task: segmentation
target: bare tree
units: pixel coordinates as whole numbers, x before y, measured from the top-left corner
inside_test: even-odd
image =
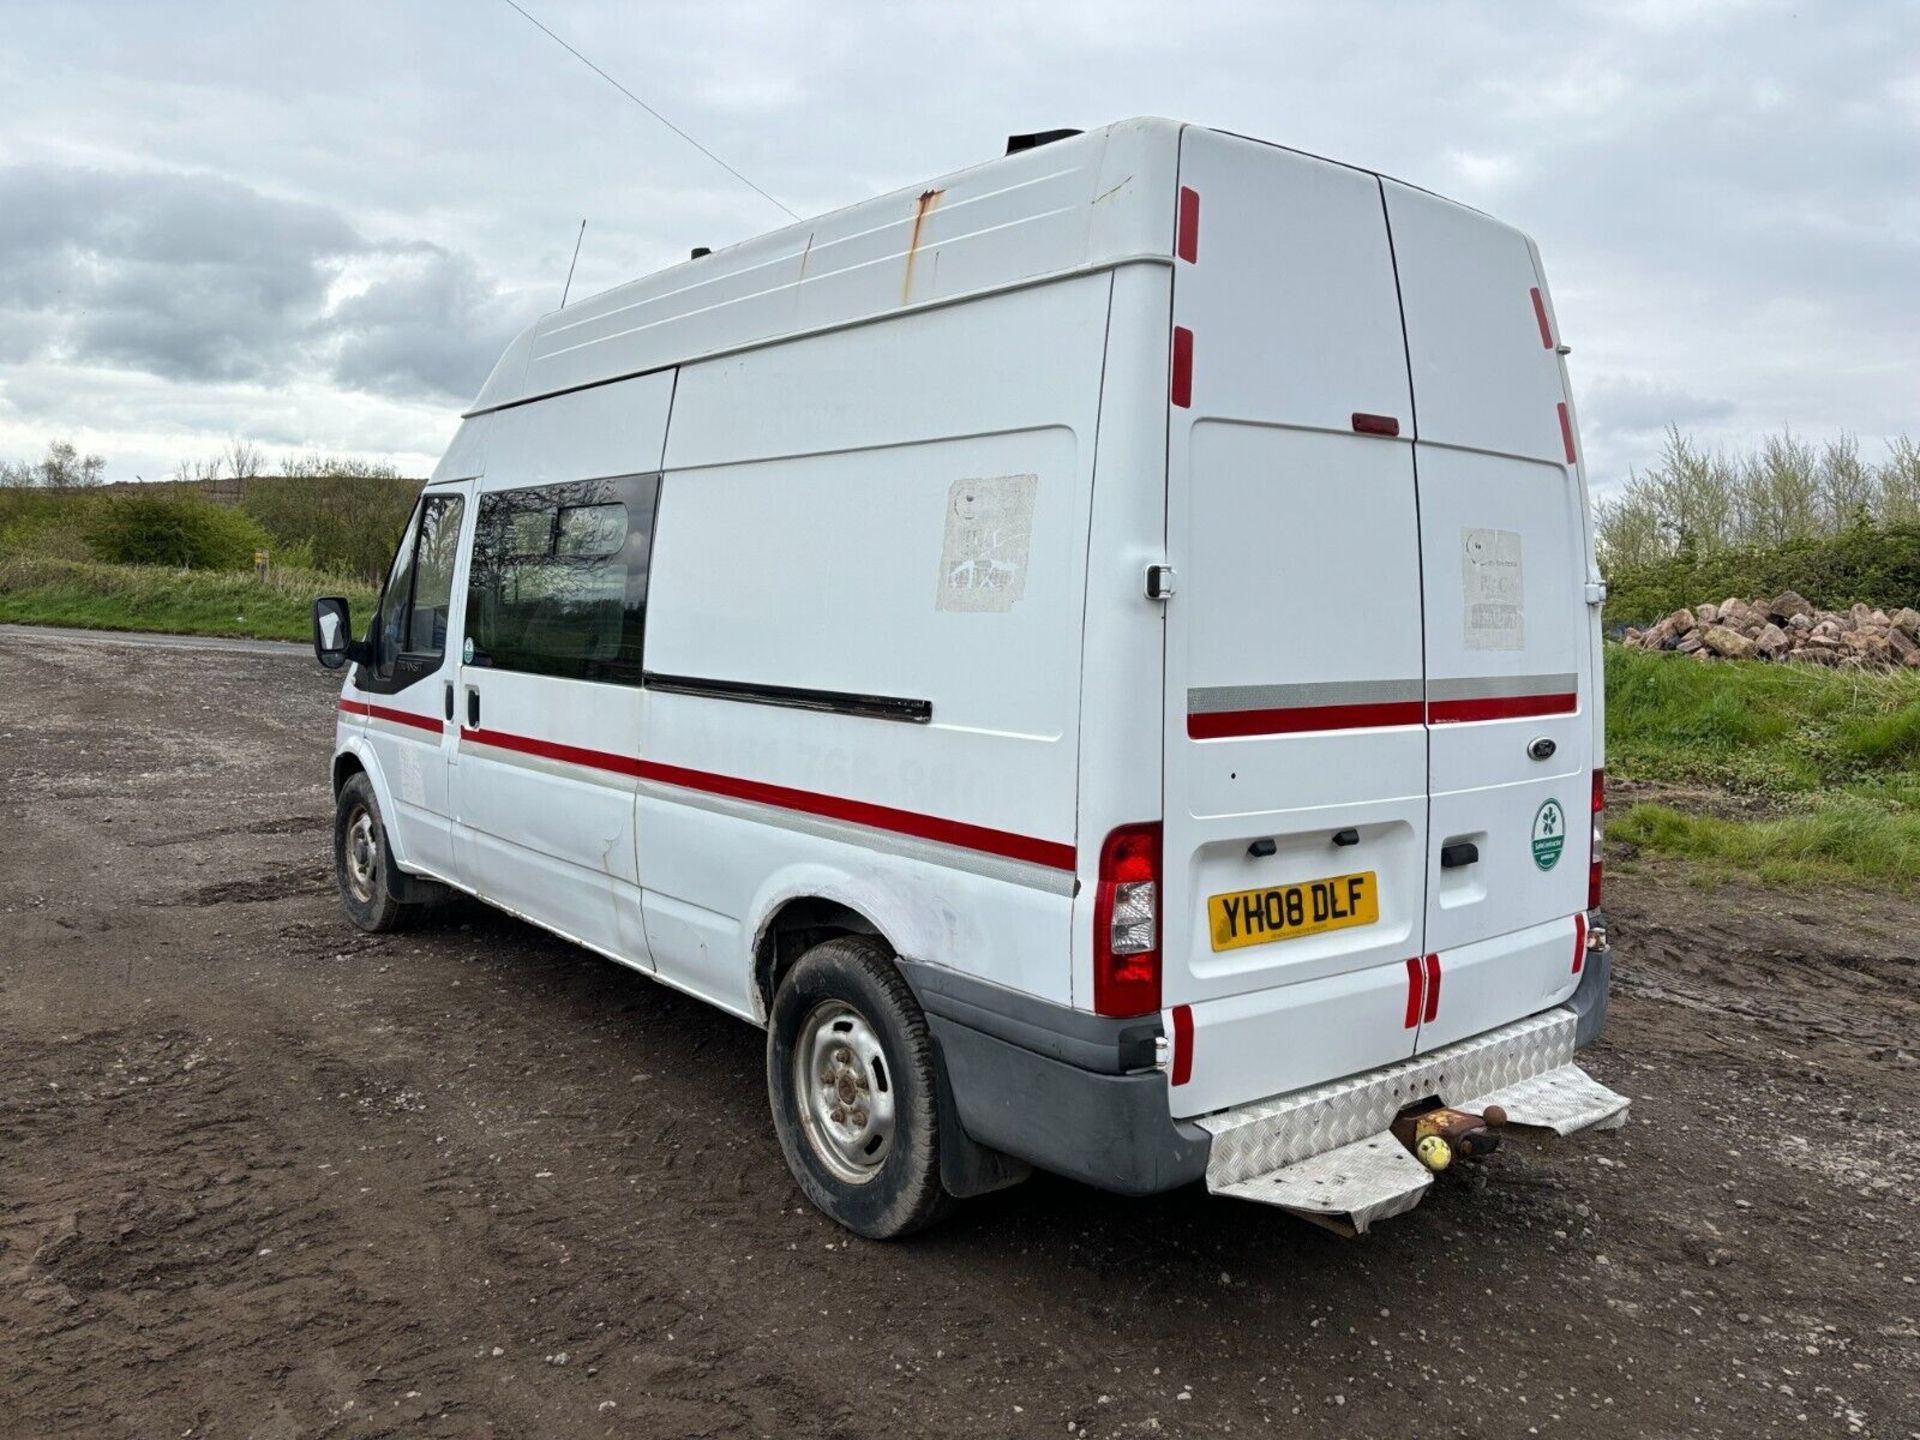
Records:
[[[1920,444],[1904,434],[1888,442],[1889,458],[1875,471],[1876,517],[1884,524],[1920,524]]]
[[[52,489],[69,489],[95,486],[101,483],[106,461],[97,454],[81,455],[70,441],[54,440],[49,442],[46,456],[32,471],[34,483]]]
[[[1861,460],[1857,436],[1845,433],[1823,445],[1815,476],[1822,523],[1828,533],[1836,533],[1873,521],[1878,486],[1874,470]]]
[[[1742,537],[1749,544],[1774,545],[1831,532],[1822,522],[1816,456],[1811,446],[1785,430],[1779,435],[1767,435],[1759,452],[1747,457],[1740,470]]]
[[[232,479],[241,480],[255,478],[261,473],[264,457],[260,448],[249,441],[236,438],[229,442],[224,451],[223,456],[228,474]]]

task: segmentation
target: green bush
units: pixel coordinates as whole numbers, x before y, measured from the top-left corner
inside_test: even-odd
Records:
[[[187,493],[163,494],[124,492],[111,496],[92,513],[88,538],[96,558],[113,564],[166,565],[182,569],[231,570],[251,567],[255,551],[269,547],[269,537],[259,523],[246,513]]]
[[[1678,608],[1738,595],[1743,598],[1770,597],[1791,588],[1819,607],[1838,609],[1860,602],[1891,610],[1904,606],[1920,607],[1920,525],[1898,525],[1882,528],[1857,527],[1827,538],[1798,540],[1774,547],[1727,548],[1701,556],[1684,555],[1636,568],[1610,571],[1606,618],[1611,625],[1645,625]]]
[[[304,544],[306,561],[316,567],[375,581],[384,574],[397,540],[419,494],[422,482],[383,474],[314,474],[280,477],[260,477],[247,480],[241,488],[241,508],[272,534],[280,548]]]

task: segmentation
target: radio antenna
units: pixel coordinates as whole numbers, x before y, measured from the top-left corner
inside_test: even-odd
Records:
[[[587,220],[583,217],[576,240],[576,245],[567,275],[560,307],[564,309],[568,297],[586,226]]]

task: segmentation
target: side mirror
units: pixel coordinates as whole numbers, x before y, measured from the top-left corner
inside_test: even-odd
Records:
[[[317,662],[326,670],[338,670],[354,658],[349,601],[342,596],[316,598],[313,605],[313,643]]]

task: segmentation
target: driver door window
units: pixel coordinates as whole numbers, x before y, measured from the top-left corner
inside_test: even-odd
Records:
[[[379,651],[375,672],[380,688],[397,689],[439,669],[444,653],[451,606],[452,583],[464,509],[463,496],[441,494],[424,497],[403,537],[380,601],[376,631]]]

